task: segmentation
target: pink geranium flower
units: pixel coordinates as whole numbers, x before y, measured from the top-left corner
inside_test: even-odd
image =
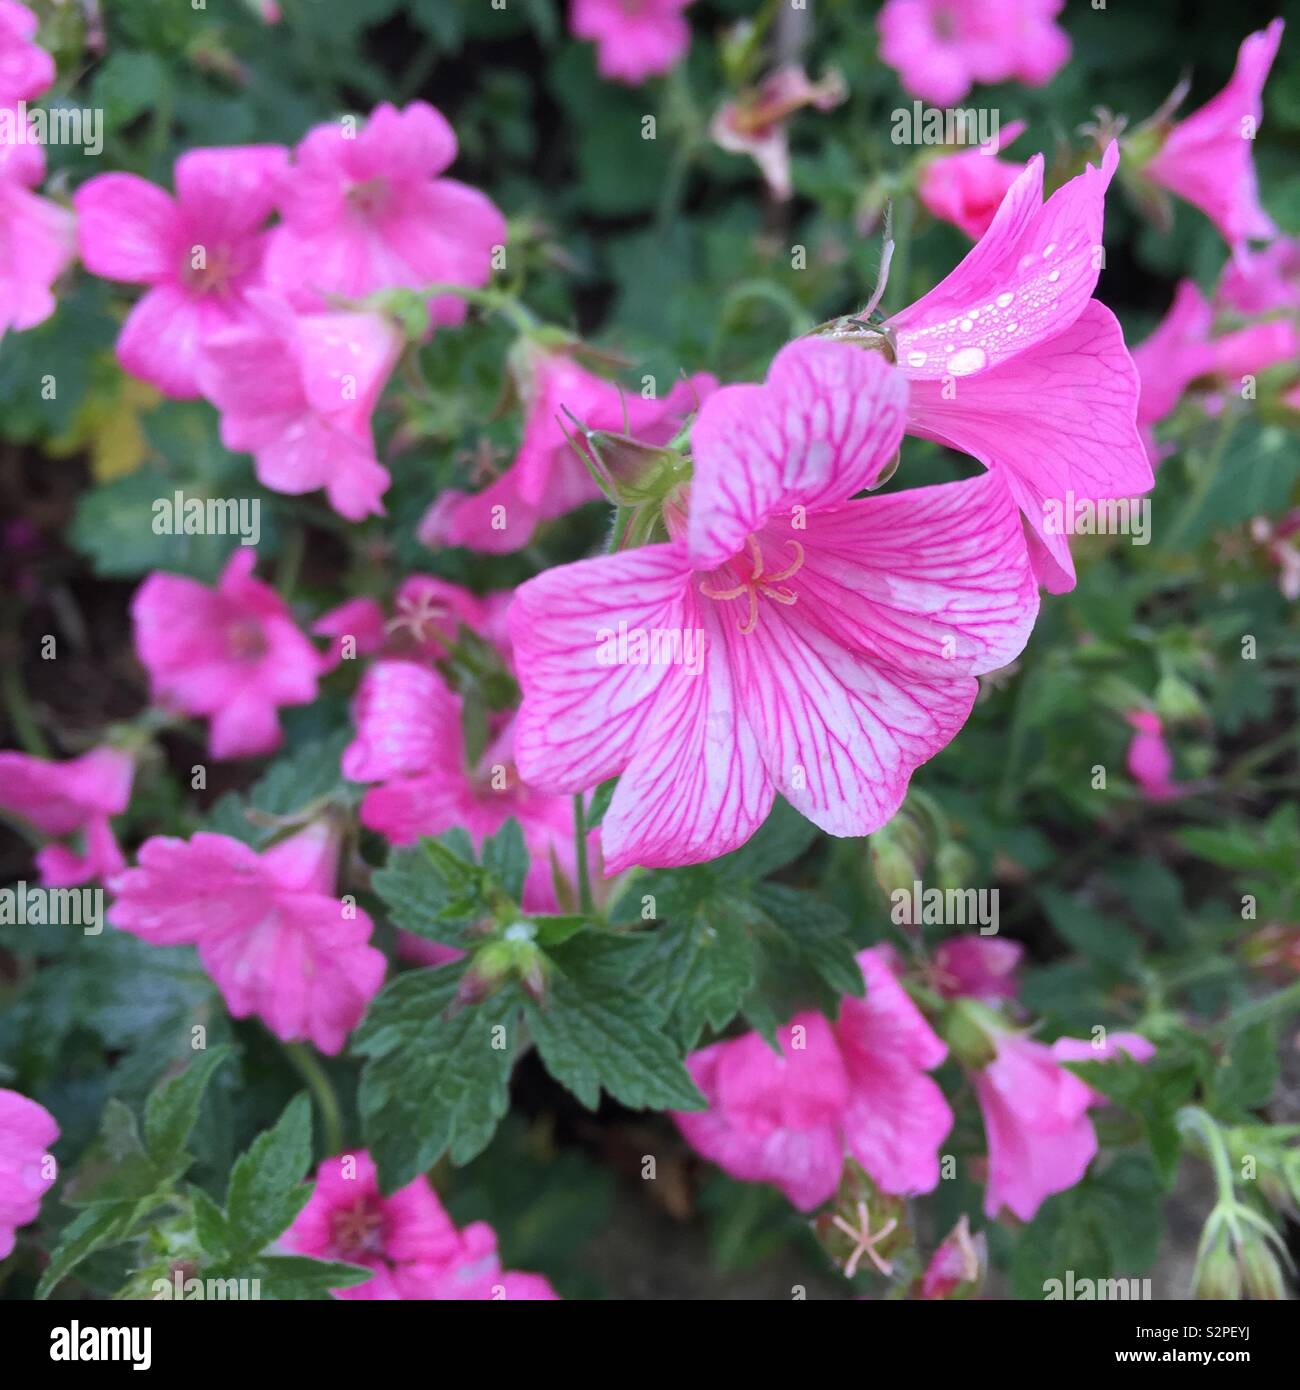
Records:
[[[557,1298],[548,1281],[534,1274],[501,1273],[494,1232],[482,1221],[458,1231],[424,1175],[388,1196],[380,1192],[376,1168],[368,1153],[359,1151],[326,1159],[319,1168],[311,1197],[281,1241],[288,1249],[318,1259],[356,1264],[373,1270],[370,1281],[334,1291],[334,1297],[347,1300]]]
[[[823,339],[804,339],[778,353],[764,385],[728,386],[707,400],[692,434],[695,463],[688,525],[670,508],[671,541],[552,569],[519,588],[509,619],[524,696],[515,743],[526,782],[551,792],[580,792],[622,773],[603,825],[603,849],[610,874],[632,865],[670,866],[712,859],[741,845],[767,817],[777,791],[831,835],[866,835],[889,819],[902,801],[913,769],[948,743],[968,716],[978,688],[974,675],[1006,664],[1021,651],[1038,608],[1019,521],[1004,484],[995,476],[849,502],[879,476],[898,450],[907,396],[906,381],[878,354]],[[618,657],[619,633],[644,633],[641,657]],[[658,631],[680,639],[652,661],[647,636]]]
[[[1074,501],[1133,497],[1150,489],[1154,478],[1136,422],[1140,382],[1113,312],[1091,298],[1099,274],[1104,193],[1118,163],[1118,147],[1111,144],[1099,169],[1090,167],[1042,201],[1043,158],[1036,154],[1012,185],[985,235],[946,279],[888,322],[896,341],[899,367],[910,383],[907,431],[969,454],[1001,474],[1032,529],[1034,558],[1040,578],[1053,593],[1071,589],[1076,579],[1066,529],[1052,518],[1072,515]]]
[[[895,69],[904,88],[915,96],[944,107],[962,98],[975,82],[992,83],[1014,78],[1034,87],[1046,83],[1068,60],[1072,48],[1068,36],[1053,21],[1063,5],[1063,0],[887,0],[877,19],[881,61]]]
[[[927,1300],[944,1299],[955,1294],[959,1296],[977,1291],[986,1271],[988,1259],[986,1237],[983,1232],[971,1236],[968,1216],[964,1215],[936,1250],[927,1266],[921,1281],[920,1297]]]
[[[1279,47],[1285,22],[1279,17],[1262,30],[1251,34],[1240,45],[1236,66],[1227,86],[1196,111],[1175,125],[1144,169],[1146,177],[1198,207],[1218,229],[1236,257],[1244,254],[1248,239],[1267,239],[1276,235],[1276,227],[1259,202],[1251,143],[1262,119],[1262,90]]]
[[[480,492],[470,495],[451,489],[440,494],[420,524],[418,535],[428,547],[457,546],[488,553],[507,553],[527,546],[538,523],[561,515],[602,495],[590,472],[569,441],[576,429],[570,416],[592,430],[625,432],[649,444],[665,444],[679,429],[685,418],[716,385],[715,378],[703,373],[676,384],[664,399],[649,399],[625,391],[616,383],[590,374],[565,355],[537,350],[529,352],[520,373],[525,419],[521,446],[510,468]]]
[[[127,869],[109,885],[116,896],[107,920],[155,946],[194,945],[235,1019],[256,1015],[282,1041],[311,1040],[323,1053],[338,1053],[382,983],[386,965],[384,955],[369,945],[373,925],[364,910],[333,897],[340,838],[337,827],[322,819],[262,853],[225,835],[200,832],[188,841],[167,837],[152,837],[140,847],[137,868]]]
[[[1185,789],[1172,781],[1173,758],[1165,740],[1162,723],[1158,715],[1149,711],[1133,710],[1125,717],[1135,733],[1129,744],[1126,761],[1129,771],[1146,800],[1161,802],[1175,799],[1184,794]]]
[[[56,1174],[49,1150],[59,1136],[59,1127],[50,1113],[37,1103],[12,1090],[0,1088],[0,1260],[6,1258],[14,1249],[16,1229],[36,1220],[43,1194],[54,1184]]]
[[[295,624],[287,606],[272,587],[252,577],[256,556],[252,548],[236,547],[213,589],[185,576],[152,573],[135,595],[131,605],[137,655],[149,674],[153,698],[168,707],[210,719],[209,749],[214,758],[249,757],[272,751],[281,739],[277,710],[280,706],[310,703],[315,698],[321,657]]]
[[[296,147],[292,170],[283,185],[279,206],[284,223],[273,231],[268,254],[268,276],[308,308],[324,307],[320,297],[330,293],[356,299],[388,288],[417,288],[439,282],[478,288],[491,277],[493,248],[506,243],[506,220],[486,195],[458,181],[440,176],[456,158],[458,141],[442,113],[423,101],[414,101],[399,111],[387,102],[379,105],[358,132],[352,119],[316,126]],[[465,304],[459,297],[443,295],[430,301],[435,323],[456,323],[464,317]]]
[[[991,1037],[997,1049],[993,1061],[973,1075],[975,1089],[984,1120],[989,1156],[989,1173],[984,1205],[985,1214],[993,1219],[1004,1206],[1023,1221],[1031,1220],[1044,1200],[1077,1184],[1097,1151],[1096,1133],[1086,1112],[1095,1095],[1086,1084],[1058,1064],[1050,1047],[1014,1033],[999,1031]]]
[[[258,479],[269,488],[294,495],[324,488],[332,508],[352,522],[384,511],[380,498],[389,485],[389,474],[376,460],[369,417],[403,346],[401,336],[391,320],[373,313],[317,313],[297,315],[283,302],[263,292],[249,292],[251,315],[246,324],[219,332],[207,340],[198,379],[205,394],[222,413],[221,437],[227,448],[253,453]]]
[[[689,47],[690,29],[682,13],[694,0],[571,0],[569,14],[570,29],[575,38],[596,42],[598,70],[603,77],[632,85],[640,84],[650,77],[664,74],[677,64]]]
[[[1007,192],[1023,171],[1024,165],[1001,160],[981,148],[942,156],[925,165],[917,185],[917,197],[932,215],[957,227],[973,240],[978,241],[988,229]],[[1025,130],[1025,123],[1018,121],[1001,128],[997,146],[1000,152]]]
[[[704,1048],[687,1058],[687,1068],[709,1103],[706,1111],[674,1113],[676,1125],[695,1149],[738,1179],[773,1183],[799,1208],[806,1211],[831,1198],[838,1186],[846,1153],[852,1156],[884,1192],[901,1195],[932,1190],[939,1181],[938,1147],[951,1128],[953,1116],[936,1083],[925,1073],[943,1062],[947,1050],[895,978],[888,948],[872,948],[857,955],[867,984],[866,999],[845,998],[835,1025],[818,1013],[801,1013],[780,1031],[780,1057],[756,1032]]]
[[[1216,293],[1216,300],[1222,307],[1243,315],[1263,314],[1278,310],[1287,311],[1300,310],[1300,239],[1280,236],[1259,252],[1247,251],[1225,264]]]
[[[261,281],[263,246],[262,227],[274,207],[287,156],[279,145],[189,150],[175,162],[176,198],[133,174],[111,172],[88,180],[74,194],[81,257],[89,271],[109,279],[151,287],[129,314],[116,345],[119,359],[126,369],[174,398],[196,398],[200,393],[197,372],[203,341],[218,330],[246,322],[251,317],[246,294]]]
[[[32,100],[42,94],[53,82],[56,76],[56,67],[53,57],[33,41],[39,27],[37,16],[30,9],[14,0],[0,0],[0,105]]]
[[[58,763],[16,752],[0,751],[0,808],[24,820],[44,835],[62,837],[81,835],[84,844],[81,853],[60,843],[46,846],[35,856],[43,885],[50,887],[71,886],[95,879],[105,880],[126,866],[110,825],[110,818],[127,810],[134,773],[134,761],[129,752],[102,746],[68,762]]]
[[[935,987],[947,998],[971,997],[992,1006],[1017,996],[1019,985],[1017,974],[1023,957],[1023,948],[1019,943],[994,937],[973,935],[952,938],[939,944],[934,951],[933,976]]]

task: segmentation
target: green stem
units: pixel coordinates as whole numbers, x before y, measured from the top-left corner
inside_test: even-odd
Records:
[[[576,859],[580,911],[585,915],[593,914],[594,908],[589,872],[583,795],[579,793],[573,797]]]
[[[1265,998],[1253,1002],[1233,1011],[1210,1030],[1210,1038],[1219,1039],[1233,1036],[1246,1028],[1289,1012],[1300,1011],[1300,979],[1289,986]]]
[[[33,712],[17,664],[6,664],[3,677],[3,694],[6,711],[19,741],[27,753],[47,759],[50,755],[50,751]]]
[[[315,1053],[303,1043],[289,1043],[284,1045],[286,1053],[309,1087],[320,1111],[325,1133],[326,1153],[334,1156],[343,1150],[342,1124],[340,1110],[334,1089]]]
[[[1159,549],[1165,553],[1176,551],[1183,536],[1197,517],[1208,494],[1218,476],[1220,467],[1227,445],[1235,427],[1236,419],[1231,410],[1225,409],[1219,427],[1215,441],[1208,456],[1202,461],[1197,475],[1171,530],[1164,539]]]

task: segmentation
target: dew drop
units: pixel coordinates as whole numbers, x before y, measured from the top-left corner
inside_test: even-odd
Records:
[[[1044,259],[1051,257],[1057,249],[1057,244],[1053,242],[1048,244],[1043,250],[1042,255]]]
[[[907,360],[909,366],[916,368],[924,366],[927,360],[927,353],[915,350],[908,353]]]
[[[950,374],[957,376],[968,375],[980,370],[985,366],[987,359],[985,352],[981,349],[976,347],[967,347],[956,353],[948,360],[947,367]]]
[[[1048,277],[1049,282],[1055,282],[1059,280],[1060,276],[1060,270],[1054,270],[1049,273]]]
[[[973,327],[973,320],[969,318],[961,320],[960,326],[961,332],[970,332]]]
[[[1015,295],[1011,292],[1004,292],[997,296],[996,303],[997,307],[1002,308],[1007,308],[1012,302]]]

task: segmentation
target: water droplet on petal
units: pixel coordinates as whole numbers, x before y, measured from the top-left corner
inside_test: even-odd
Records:
[[[1055,242],[1048,244],[1043,250],[1042,255],[1044,259],[1051,257],[1058,247]]]
[[[915,368],[919,368],[925,365],[927,358],[927,353],[915,350],[908,353],[907,358],[908,365]]]
[[[1055,282],[1059,280],[1060,276],[1060,270],[1053,270],[1047,277],[1050,282]]]
[[[962,332],[970,332],[973,327],[973,322],[971,318],[966,318],[961,321],[960,326]]]
[[[1015,295],[1011,292],[1005,292],[997,296],[996,303],[998,308],[1007,308],[1012,302]]]
[[[978,371],[985,366],[987,360],[986,353],[979,347],[967,347],[956,353],[950,358],[947,364],[948,371],[953,375],[957,376],[968,375]]]

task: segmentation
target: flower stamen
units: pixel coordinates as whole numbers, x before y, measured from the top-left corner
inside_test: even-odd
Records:
[[[700,590],[706,597],[721,601],[731,601],[743,596],[747,598],[747,612],[738,629],[742,635],[749,635],[755,630],[758,622],[758,597],[764,596],[784,606],[792,606],[797,602],[798,593],[780,582],[793,576],[805,563],[805,553],[801,544],[793,539],[785,543],[793,554],[793,560],[785,568],[769,574],[765,572],[764,556],[755,536],[750,534],[746,541],[751,563],[751,574],[739,584],[723,589],[714,588],[707,579],[700,583]]]

